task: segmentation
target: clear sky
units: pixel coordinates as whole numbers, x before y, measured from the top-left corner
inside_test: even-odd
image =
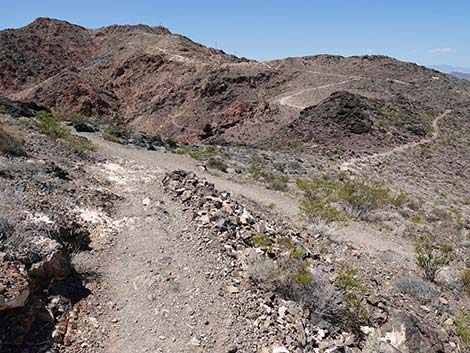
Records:
[[[112,24],[134,24],[141,23],[166,26],[173,32],[185,35],[208,46],[215,46],[230,53],[260,60],[325,53],[345,55],[368,54],[383,54],[425,65],[441,64],[470,67],[470,0],[273,0],[269,1],[245,0],[195,0],[189,1],[167,0],[163,1],[153,0],[81,0],[77,1],[59,0],[0,0],[0,29],[21,27],[38,17],[49,17],[62,19],[88,27],[94,28]]]

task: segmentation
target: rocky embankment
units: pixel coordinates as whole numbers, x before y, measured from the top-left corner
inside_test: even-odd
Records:
[[[192,173],[176,170],[163,180],[163,186],[186,206],[198,228],[211,230],[214,242],[220,242],[225,254],[236,261],[237,280],[227,290],[245,302],[241,315],[245,316],[252,330],[257,333],[260,352],[444,352],[459,351],[460,343],[453,326],[452,312],[456,309],[450,293],[422,280],[404,265],[391,264],[389,260],[380,261],[345,244],[339,244],[319,235],[311,234],[305,229],[295,229],[284,222],[251,212],[227,193],[217,191],[212,184],[198,178]]]
[[[73,265],[74,256],[82,251],[90,251],[90,237],[99,230],[95,227],[93,217],[88,210],[93,208],[105,213],[112,209],[114,196],[101,189],[101,185],[86,172],[87,166],[96,162],[100,158],[91,151],[78,148],[63,140],[54,140],[40,133],[33,115],[42,108],[32,104],[27,104],[1,99],[4,114],[0,115],[1,124],[0,137],[1,142],[0,165],[0,352],[43,352],[71,343],[70,336],[77,314],[73,305],[89,294],[83,274],[78,274]]]

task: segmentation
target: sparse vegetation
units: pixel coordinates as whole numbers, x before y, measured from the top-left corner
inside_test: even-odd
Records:
[[[102,135],[103,139],[104,139],[111,142],[117,142],[119,141],[118,137],[115,136],[105,129],[102,133]]]
[[[35,115],[37,123],[37,126],[42,133],[49,137],[53,139],[61,139],[68,142],[73,146],[78,149],[83,150],[95,150],[96,148],[91,141],[83,137],[73,136],[62,123],[63,119],[61,116],[55,115],[44,111],[40,111]]]
[[[184,144],[172,150],[172,152],[177,154],[180,155],[185,155],[189,153],[191,147],[188,145],[184,145]]]
[[[219,170],[223,172],[227,172],[228,167],[227,164],[222,161],[222,160],[214,158],[210,158],[205,164],[207,168]]]
[[[44,134],[51,138],[56,139],[64,139],[69,135],[67,130],[61,123],[63,120],[63,118],[57,115],[55,115],[45,111],[37,112],[35,116],[37,121],[37,125],[40,131]]]
[[[462,284],[462,288],[463,292],[470,296],[470,269],[468,268],[467,268],[463,270],[460,277],[461,279]]]
[[[15,157],[26,156],[26,152],[24,148],[24,142],[22,141],[0,128],[0,154]]]
[[[272,241],[266,235],[262,234],[257,234],[259,235],[255,235],[249,239],[249,244],[252,246],[257,247],[261,247],[268,248],[272,245]]]
[[[280,175],[282,176],[274,177],[274,179],[269,182],[268,187],[270,189],[280,191],[284,191],[284,192],[288,190],[288,187],[289,177],[285,175]]]
[[[418,236],[416,240],[416,247],[417,257],[416,262],[417,266],[423,270],[424,277],[430,281],[434,281],[436,276],[442,268],[444,266],[448,264],[453,251],[452,247],[447,244],[443,244],[439,243],[435,235],[431,231],[427,230],[425,234]]]
[[[400,207],[408,200],[408,196],[403,192],[396,196],[391,195],[390,191],[379,182],[375,180],[363,177],[354,179],[345,177],[341,179],[335,179],[328,177],[321,177],[309,181],[298,179],[296,183],[299,189],[305,192],[305,196],[301,206],[303,212],[306,217],[313,220],[320,219],[330,222],[346,221],[348,214],[354,218],[365,218],[370,212],[379,208],[389,206]]]
[[[262,167],[255,161],[253,161],[248,169],[248,173],[249,173],[255,177],[262,177],[266,174],[266,170]]]
[[[427,304],[428,303],[439,295],[439,292],[437,288],[429,283],[419,279],[419,278],[409,276],[399,277],[395,283],[395,287],[398,292],[409,296],[423,304]]]
[[[456,331],[457,333],[460,337],[462,341],[464,348],[470,350],[470,311],[466,310],[462,310],[458,315],[455,320]]]
[[[212,146],[209,146],[204,148],[204,147],[189,151],[189,155],[193,158],[197,160],[205,160],[209,159],[213,157],[217,154],[217,150]]]
[[[275,175],[269,172],[263,167],[258,164],[257,161],[253,161],[248,169],[248,173],[252,175],[255,179],[259,179],[265,182],[268,188],[274,190],[286,192],[289,188],[288,189],[289,177],[286,175]],[[279,164],[276,169],[283,169]]]
[[[358,319],[367,320],[368,314],[363,304],[364,299],[367,289],[359,278],[357,270],[350,267],[346,267],[343,271],[339,273],[335,283],[344,295],[345,302],[348,307],[348,311],[353,317]]]
[[[120,126],[111,126],[109,127],[108,127],[103,130],[102,137],[106,140],[113,142],[118,142],[120,138],[125,137],[129,135],[131,131],[127,128]]]

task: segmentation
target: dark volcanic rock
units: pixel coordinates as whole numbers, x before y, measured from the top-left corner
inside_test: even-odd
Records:
[[[305,143],[315,143],[330,148],[339,148],[357,150],[363,150],[376,147],[383,147],[401,144],[424,135],[429,128],[429,122],[421,119],[419,107],[400,96],[392,102],[368,98],[360,95],[344,91],[334,92],[327,100],[319,104],[302,110],[298,118],[280,133],[286,136],[294,136]]]
[[[0,97],[0,113],[11,115],[17,117],[25,116],[26,117],[32,117],[36,112],[41,111],[45,111],[49,110],[46,107],[38,105],[33,102],[23,102],[11,100],[5,97]]]

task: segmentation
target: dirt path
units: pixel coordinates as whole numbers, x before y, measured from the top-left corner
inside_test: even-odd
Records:
[[[262,185],[245,183],[229,179],[227,174],[217,174],[209,172],[203,169],[202,164],[196,160],[188,156],[175,154],[159,151],[149,151],[136,148],[132,146],[125,146],[107,141],[94,134],[83,134],[89,138],[103,152],[107,155],[120,158],[125,160],[134,161],[151,169],[160,170],[166,172],[181,169],[193,172],[200,177],[206,178],[209,182],[213,183],[218,189],[227,191],[237,198],[245,199],[262,206],[274,205],[273,212],[289,218],[293,221],[298,221],[299,207],[298,201],[292,196],[288,194],[268,189]],[[235,175],[234,178],[239,177]]]
[[[427,138],[417,141],[398,146],[392,149],[381,152],[374,154],[362,157],[353,158],[342,163],[338,168],[342,171],[354,171],[357,164],[372,161],[381,160],[391,155],[404,152],[405,151],[426,144],[430,143],[438,138],[440,134],[439,124],[440,120],[447,116],[452,110],[448,110],[436,117],[435,117],[432,123],[432,127],[433,131],[431,137]]]
[[[87,136],[98,146],[100,150],[109,156],[113,156],[125,160],[135,162],[151,170],[165,172],[180,169],[191,171],[213,183],[218,189],[227,191],[244,203],[250,202],[255,205],[263,206],[275,204],[275,209],[270,211],[278,216],[286,219],[295,224],[299,224],[300,220],[299,207],[300,200],[288,194],[267,189],[262,185],[242,183],[238,180],[230,180],[226,174],[213,174],[203,170],[198,162],[190,157],[156,151],[149,151],[117,144],[107,141],[96,135],[92,134]],[[357,222],[350,222],[349,226],[338,229],[331,234],[332,238],[339,241],[346,241],[372,254],[388,252],[396,254],[411,261],[414,256],[413,245],[376,231]]]
[[[290,102],[297,97],[302,96],[310,92],[329,88],[339,86],[355,81],[359,80],[362,78],[355,77],[340,82],[332,83],[327,84],[322,86],[314,87],[295,92],[286,96],[285,94],[279,95],[281,96],[275,97],[272,101],[272,103],[286,106],[301,110],[313,104],[302,104],[302,105]]]
[[[233,282],[231,258],[222,253],[210,237],[203,237],[180,203],[175,201],[162,189],[161,181],[166,172],[178,169],[191,171],[213,183],[220,190],[226,190],[243,202],[251,202],[258,205],[276,204],[277,215],[298,223],[299,201],[287,194],[269,190],[260,185],[243,183],[229,179],[227,174],[213,174],[203,170],[197,161],[189,157],[158,151],[149,151],[106,141],[96,134],[83,134],[90,138],[108,158],[109,162],[96,166],[94,172],[111,181],[122,200],[117,211],[115,223],[118,229],[113,246],[104,252],[99,269],[108,292],[110,310],[98,321],[106,330],[108,339],[103,346],[103,353],[166,352],[227,352],[229,347],[239,347],[239,352],[257,351],[246,348],[257,341],[241,313],[246,305],[240,297],[228,295],[226,289]],[[411,243],[399,237],[393,237],[366,224],[351,221],[347,226],[332,232],[331,239],[341,243],[347,242],[359,249],[385,261],[402,266],[414,266],[414,249]],[[413,144],[423,144],[439,137],[438,123],[448,112],[433,120],[433,137]],[[411,148],[402,146],[399,151]]]
[[[127,161],[112,156],[111,162],[96,166],[96,173],[112,181],[116,192],[123,198],[116,215],[116,224],[119,230],[114,241],[114,246],[104,252],[101,262],[100,274],[106,284],[111,310],[99,320],[99,324],[109,333],[103,348],[105,353],[164,352],[225,352],[231,346],[244,347],[255,341],[250,335],[243,317],[239,313],[241,309],[233,294],[228,295],[226,289],[232,282],[232,277],[227,275],[233,270],[230,257],[224,256],[209,237],[201,237],[194,224],[179,202],[175,202],[162,188],[161,181],[165,173],[165,168],[144,166],[134,161]]]

